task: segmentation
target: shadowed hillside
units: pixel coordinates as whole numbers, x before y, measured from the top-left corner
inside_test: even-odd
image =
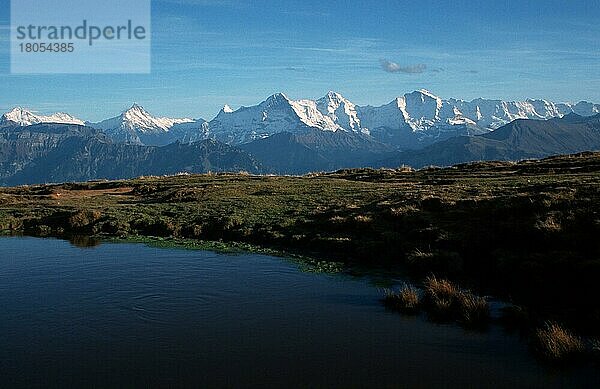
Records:
[[[582,117],[571,113],[563,118],[544,121],[540,120],[516,120],[492,132],[482,135],[467,137],[456,137],[439,142],[420,150],[402,152],[380,164],[384,166],[398,166],[405,164],[416,167],[432,165],[439,166],[445,166],[472,161],[493,160],[516,160],[547,157],[552,155],[567,154],[600,149],[600,115],[589,117]]]

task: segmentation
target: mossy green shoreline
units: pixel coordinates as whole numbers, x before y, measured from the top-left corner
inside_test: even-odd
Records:
[[[244,243],[233,242],[206,241],[187,239],[167,238],[143,236],[133,236],[121,238],[104,238],[100,237],[94,237],[105,243],[132,243],[143,244],[153,247],[164,249],[198,250],[215,252],[221,254],[239,255],[250,254],[256,254],[272,256],[291,261],[300,266],[301,271],[321,273],[340,273],[348,269],[343,263],[317,259],[288,252]]]
[[[227,254],[239,254],[252,253],[282,257],[290,257],[293,255],[284,252],[243,243],[231,242],[205,241],[200,240],[169,238],[154,237],[148,236],[132,236],[116,238],[97,236],[91,238],[96,238],[105,243],[138,243],[147,245],[152,247],[170,249],[199,250],[204,250]]]

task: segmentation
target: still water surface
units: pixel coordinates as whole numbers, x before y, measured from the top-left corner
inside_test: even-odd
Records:
[[[416,317],[406,317],[385,310],[380,303],[381,290],[365,277],[303,273],[295,263],[261,255],[226,255],[211,252],[157,249],[137,244],[103,244],[94,248],[77,248],[62,240],[23,238],[1,238],[0,243],[0,387],[203,387],[415,387],[556,387],[573,386],[600,387],[599,373],[591,369],[552,370],[536,362],[529,354],[525,343],[495,327],[485,333],[469,332],[453,325],[437,325]]]

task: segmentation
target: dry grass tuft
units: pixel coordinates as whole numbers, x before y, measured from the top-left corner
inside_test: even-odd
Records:
[[[472,326],[483,325],[489,321],[490,317],[490,310],[489,305],[485,297],[475,295],[470,292],[461,292],[458,299],[460,310],[460,320],[463,324]]]
[[[429,312],[435,319],[442,320],[447,320],[454,319],[468,326],[476,326],[485,324],[489,321],[490,315],[489,305],[486,299],[470,292],[462,290],[459,286],[446,279],[439,279],[432,275],[426,278],[424,283],[425,291],[425,296],[428,306]]]
[[[355,221],[359,223],[371,223],[373,222],[373,218],[369,215],[356,215],[354,218]]]
[[[594,339],[590,342],[592,342],[592,350],[596,352],[600,352],[600,339]]]
[[[536,223],[535,228],[541,231],[548,232],[559,232],[562,230],[562,226],[559,217],[553,214],[550,214],[545,217],[539,219]]]
[[[435,256],[433,252],[424,252],[418,249],[416,249],[409,253],[408,252],[407,259],[408,263],[415,264],[419,263],[425,260],[430,260]]]
[[[386,304],[390,307],[406,313],[415,313],[419,310],[421,301],[420,295],[418,290],[413,286],[408,284],[404,284],[400,291],[396,292],[389,290],[386,291],[386,295],[384,300]]]
[[[407,205],[400,205],[393,207],[389,208],[389,212],[390,216],[395,218],[402,217],[409,214],[417,212],[419,209],[414,205],[411,204]]]
[[[425,298],[429,309],[429,313],[435,318],[439,320],[450,320],[454,315],[455,308],[457,305],[458,299],[461,292],[458,286],[445,279],[439,279],[432,275],[427,277],[424,282],[425,294]]]
[[[591,353],[592,357],[596,358],[596,359],[600,360],[600,338],[594,338],[590,340]]]
[[[433,319],[437,320],[444,321],[452,319],[455,304],[453,300],[449,299],[441,298],[436,298],[431,300],[429,304],[429,313]]]
[[[585,346],[583,340],[558,324],[553,322],[547,322],[544,327],[537,330],[534,339],[537,350],[544,358],[555,362],[568,360],[581,354],[585,351]]]
[[[342,216],[336,215],[334,216],[332,216],[329,221],[332,223],[337,224],[342,224],[346,222],[347,220],[347,218]]]
[[[424,285],[426,296],[431,299],[456,300],[460,292],[460,288],[456,285],[445,279],[439,279],[432,275],[425,278]]]

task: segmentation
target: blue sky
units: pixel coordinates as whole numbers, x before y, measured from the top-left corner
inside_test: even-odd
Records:
[[[600,101],[600,9],[597,1],[489,1],[326,1],[160,0],[152,1],[152,73],[144,75],[11,75],[9,68],[9,3],[4,0],[0,9],[0,111],[19,105],[43,112],[66,111],[85,119],[98,120],[115,115],[136,102],[158,115],[212,118],[225,103],[235,108],[260,102],[270,94],[281,91],[293,98],[318,98],[330,90],[338,91],[357,104],[383,105],[397,96],[416,89],[425,88],[442,97],[470,99],[478,97],[507,99],[546,98],[557,101]]]

